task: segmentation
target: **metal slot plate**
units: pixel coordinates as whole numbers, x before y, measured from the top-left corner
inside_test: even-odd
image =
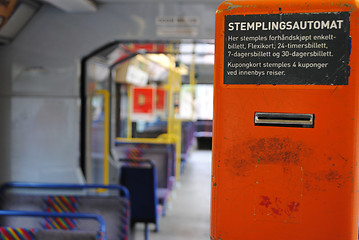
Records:
[[[255,126],[266,126],[287,127],[312,128],[314,128],[314,114],[308,114],[286,113],[274,113],[260,112],[256,112],[255,114],[255,118],[254,120]]]

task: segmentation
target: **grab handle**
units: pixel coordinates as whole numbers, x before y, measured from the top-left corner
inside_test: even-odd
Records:
[[[256,112],[254,122],[255,122],[255,126],[266,126],[287,127],[312,128],[314,128],[314,114],[308,114],[286,113],[278,113],[260,112]]]

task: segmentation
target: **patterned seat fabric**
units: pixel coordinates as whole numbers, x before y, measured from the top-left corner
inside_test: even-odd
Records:
[[[0,227],[0,240],[58,240],[62,240],[67,239],[76,240],[80,239],[83,240],[103,240],[103,233],[99,232],[100,233],[94,233],[79,231],[54,230],[29,229],[23,228]]]
[[[48,196],[44,199],[45,205],[45,209],[47,212],[66,213],[73,213],[77,212],[78,206],[77,201],[79,200],[75,197],[71,196]],[[44,229],[55,229],[72,230],[76,229],[76,222],[74,219],[68,218],[54,218],[48,217],[50,218],[45,218],[43,225]]]
[[[0,227],[0,239],[3,240],[35,240],[35,234],[36,230],[34,229],[18,228],[4,227]]]

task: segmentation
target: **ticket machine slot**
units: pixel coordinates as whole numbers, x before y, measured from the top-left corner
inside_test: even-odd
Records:
[[[308,114],[286,113],[280,113],[260,112],[256,112],[254,122],[255,122],[255,126],[266,126],[285,127],[289,127],[310,128],[314,128],[314,114]]]

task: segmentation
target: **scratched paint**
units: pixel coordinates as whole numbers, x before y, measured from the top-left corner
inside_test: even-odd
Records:
[[[323,159],[327,159],[326,163],[322,163],[322,170],[318,171],[314,171],[306,170],[304,174],[304,180],[305,178],[304,186],[306,191],[313,191],[324,192],[330,189],[338,189],[342,188],[347,184],[353,179],[353,173],[352,168],[348,169],[348,165],[349,163],[348,158],[344,157],[340,154],[331,153],[328,149],[328,153],[324,153],[322,157]]]
[[[312,153],[312,149],[301,142],[293,140],[287,137],[270,137],[266,138],[253,139],[230,147],[232,159],[225,159],[224,164],[231,173],[238,177],[252,178],[254,191],[254,204],[253,215],[255,220],[266,221],[275,221],[289,223],[293,223],[300,222],[301,216],[300,207],[302,203],[304,176],[303,163],[303,159],[309,159]]]
[[[234,175],[244,177],[254,171],[257,164],[275,164],[283,166],[284,171],[290,165],[302,166],[301,165],[303,158],[306,158],[311,155],[312,151],[309,147],[304,145],[303,143],[294,141],[289,138],[281,138],[272,137],[268,138],[254,139],[237,145],[229,146],[228,152],[229,150],[231,158],[227,158],[224,163]]]
[[[331,188],[341,188],[346,184],[352,179],[352,174],[350,171],[347,175],[343,175],[339,170],[335,169],[335,164],[332,169],[325,170],[317,172],[313,172],[307,171],[305,174],[305,189],[309,191],[319,191],[321,192],[326,191]]]
[[[243,143],[231,146],[229,150],[233,158],[224,159],[224,166],[233,174],[238,177],[253,178],[253,185],[255,189],[255,206],[253,211],[255,220],[276,221],[290,223],[300,222],[303,191],[308,191],[323,192],[330,188],[341,188],[352,179],[351,174],[343,175],[342,173],[348,163],[348,159],[338,154],[334,155],[328,150],[329,155],[324,154],[321,158],[327,158],[328,166],[324,167],[322,171],[313,172],[303,168],[303,161],[309,159],[313,159],[313,164],[317,162],[313,156],[313,150],[302,142],[295,141],[287,137],[282,138],[276,137],[269,137],[250,140]]]

